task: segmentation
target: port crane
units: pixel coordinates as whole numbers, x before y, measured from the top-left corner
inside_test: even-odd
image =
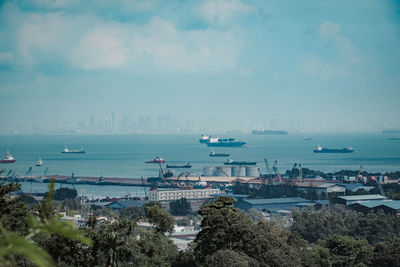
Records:
[[[267,174],[270,174],[271,171],[269,165],[267,158],[264,158],[264,161],[266,165]]]
[[[146,199],[148,199],[148,197],[146,189],[146,185],[143,177],[141,177],[141,181],[143,186],[143,188],[145,195]]]
[[[26,173],[26,176],[32,176],[32,168],[34,167],[31,166]]]
[[[356,182],[360,182],[360,178],[363,166],[360,166],[359,170],[356,177]]]

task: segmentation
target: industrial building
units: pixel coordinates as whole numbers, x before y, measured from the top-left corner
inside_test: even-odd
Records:
[[[282,210],[289,211],[296,207],[302,208],[303,207],[311,207],[317,204],[313,201],[312,201],[299,197],[294,197],[290,198],[278,198],[256,199],[239,199],[233,206],[242,210],[247,211],[252,208],[261,211],[266,211],[272,213],[278,212]]]
[[[218,189],[209,188],[206,188],[202,189],[183,189],[165,190],[161,190],[157,189],[153,190],[150,190],[148,197],[149,197],[149,200],[158,201],[170,201],[177,200],[183,198],[185,198],[189,200],[194,199],[205,199],[212,198],[214,194],[218,194],[222,192]]]
[[[379,210],[383,210],[385,213],[390,214],[396,216],[400,216],[400,201],[396,200],[392,200],[386,199],[384,200],[383,200],[360,201],[349,205],[349,207],[357,211],[365,213],[372,212],[376,212]]]
[[[121,200],[117,201],[113,201],[105,206],[114,210],[118,210],[131,207],[134,206],[139,207],[143,207],[144,204],[148,202],[148,200]]]
[[[340,184],[333,183],[319,182],[299,182],[295,185],[297,185],[298,190],[303,191],[307,193],[310,190],[315,190],[318,195],[322,195],[327,196],[331,193],[339,194],[343,194],[344,195],[346,191],[346,187],[344,185]]]
[[[362,195],[342,196],[338,196],[334,198],[330,199],[330,206],[332,206],[336,204],[339,204],[347,206],[361,201],[368,201],[383,200],[387,199],[387,197],[377,194],[369,194],[367,195]]]

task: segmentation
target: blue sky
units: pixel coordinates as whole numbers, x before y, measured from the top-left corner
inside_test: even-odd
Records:
[[[296,130],[367,130],[372,127],[400,127],[400,1],[319,1],[263,1],[216,0],[212,1],[162,1],[48,0],[30,1],[1,1],[0,10],[0,126],[11,127],[28,124],[43,127],[56,123],[87,121],[90,115],[102,118],[114,112],[117,118],[170,114],[182,121],[190,120],[206,128],[216,127],[211,121],[223,121],[223,127],[228,130],[269,127],[291,129],[295,120]]]

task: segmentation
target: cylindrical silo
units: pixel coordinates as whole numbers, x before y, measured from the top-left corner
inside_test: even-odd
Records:
[[[231,175],[231,167],[229,166],[218,166],[220,167],[216,167],[216,175],[218,176],[227,177],[225,176],[230,177]]]
[[[259,173],[259,168],[256,166],[246,166],[246,176],[249,177],[259,177],[260,171]]]
[[[232,169],[232,176],[235,177],[242,177],[246,176],[246,167],[244,166],[234,166]]]
[[[204,176],[214,176],[216,171],[216,167],[212,166],[208,166],[203,168],[203,172]]]

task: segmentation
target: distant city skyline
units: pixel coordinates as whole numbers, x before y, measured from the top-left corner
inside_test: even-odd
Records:
[[[152,0],[112,1],[93,0],[81,1],[27,1],[5,0],[0,5],[0,134],[71,133],[199,132],[248,132],[254,128],[279,129],[297,132],[306,131],[346,132],[357,131],[371,132],[400,127],[400,1],[318,1],[283,1],[198,0],[189,2]]]

